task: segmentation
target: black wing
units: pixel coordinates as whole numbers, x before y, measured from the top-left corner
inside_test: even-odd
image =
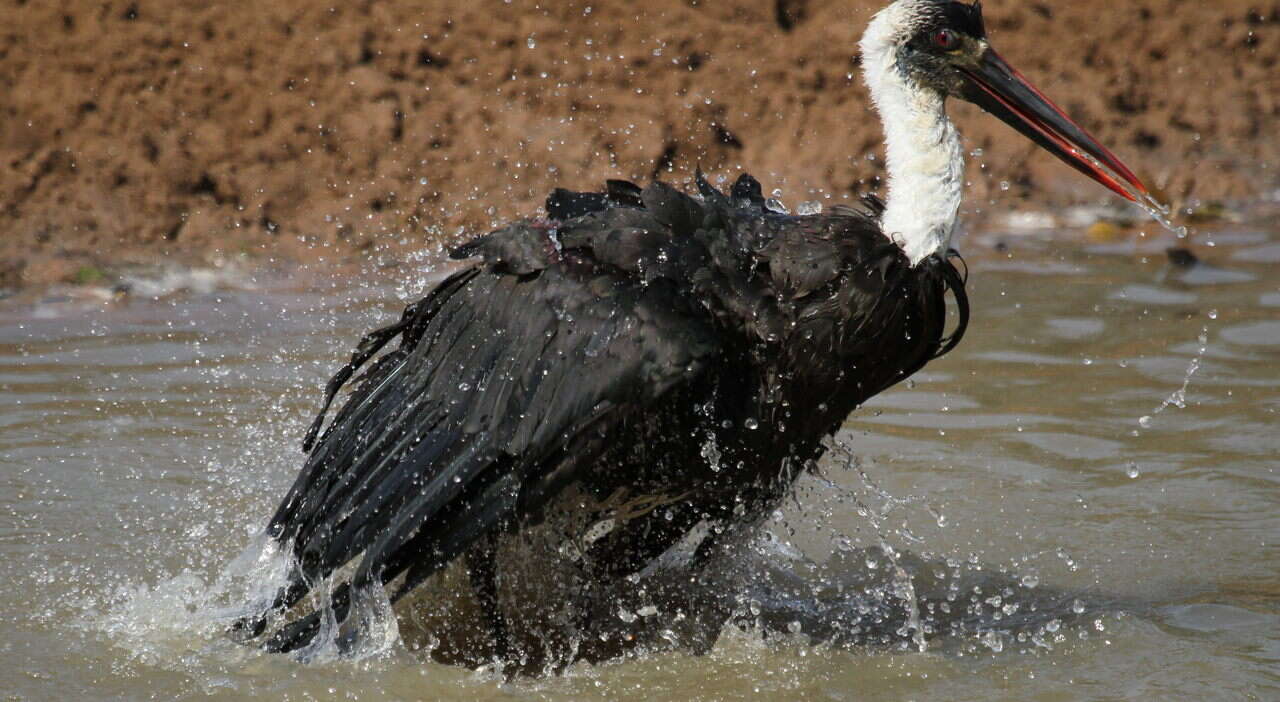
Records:
[[[407,572],[398,594],[416,585],[510,520],[535,514],[603,450],[601,439],[628,418],[645,413],[674,391],[703,378],[709,367],[783,338],[834,304],[842,309],[828,319],[833,346],[874,310],[904,258],[866,214],[850,211],[815,217],[787,217],[768,211],[758,182],[743,175],[726,196],[698,177],[701,202],[658,182],[643,189],[618,180],[603,193],[554,192],[546,205],[551,219],[518,221],[457,249],[454,257],[480,256],[484,261],[451,277],[406,311],[400,322],[368,336],[329,385],[324,408],[355,371],[398,335],[402,345],[374,363],[316,445],[324,411],[307,436],[308,461],[269,525],[269,533],[297,558],[297,567],[275,600],[276,609],[289,608],[342,566],[359,559],[353,576],[333,592],[335,618],[345,619],[354,587],[384,584]],[[318,612],[273,635],[268,648],[290,651],[308,643],[319,629]],[[242,630],[257,636],[266,625],[262,618],[240,623]]]
[[[697,378],[718,348],[711,330],[672,279],[646,280],[590,254],[587,244],[560,251],[550,227],[523,221],[459,249],[457,255],[483,254],[485,263],[457,273],[408,310],[401,322],[371,335],[329,386],[329,397],[388,340],[400,334],[403,344],[373,365],[311,452],[303,469],[269,525],[269,534],[291,549],[299,565],[276,600],[277,609],[293,606],[316,584],[355,558],[361,559],[350,583],[337,589],[333,606],[343,619],[352,587],[386,583],[411,567],[417,583],[456,557],[476,540],[516,514],[529,512],[554,495],[543,472],[555,467],[560,473],[589,461],[590,455],[576,455],[622,417],[642,411],[674,388]],[[659,219],[626,217],[640,248],[660,248],[680,234]],[[286,651],[306,644],[319,626],[314,617],[275,636],[268,647]],[[608,216],[593,225],[579,223],[579,230],[609,231]],[[259,620],[240,624],[256,635],[265,625]],[[563,486],[566,477],[557,474],[552,482]]]

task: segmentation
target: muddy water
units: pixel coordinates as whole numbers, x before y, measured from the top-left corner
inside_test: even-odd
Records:
[[[547,679],[506,683],[495,675],[428,664],[399,647],[363,660],[303,664],[232,645],[209,615],[221,567],[251,540],[299,466],[298,443],[324,380],[362,332],[393,318],[399,303],[423,288],[253,281],[149,299],[0,303],[0,696],[4,699],[409,699],[847,699],[870,700],[1277,699],[1280,695],[1280,293],[1280,233],[1261,216],[1254,224],[1216,227],[1213,247],[1199,247],[1209,265],[1177,269],[1166,264],[1161,245],[1053,243],[1047,234],[970,236],[974,323],[960,350],[858,413],[839,437],[856,459],[838,450],[769,526],[774,538],[752,549],[751,566],[769,574],[743,586],[741,620],[708,656],[656,653]]]

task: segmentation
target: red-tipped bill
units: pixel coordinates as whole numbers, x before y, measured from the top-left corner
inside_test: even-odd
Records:
[[[1126,165],[1076,123],[1060,108],[1009,65],[994,50],[988,49],[984,53],[977,69],[961,69],[970,84],[964,97],[1005,122],[1068,164],[1126,199],[1133,201],[1148,194],[1148,190]]]

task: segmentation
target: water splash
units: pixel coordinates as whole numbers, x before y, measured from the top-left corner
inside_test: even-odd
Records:
[[[386,589],[380,585],[371,585],[356,590],[353,596],[352,610],[350,619],[353,635],[344,641],[343,652],[345,657],[360,660],[383,656],[393,652],[401,640],[398,621]]]
[[[921,653],[927,652],[928,646],[916,589],[912,576],[901,562],[900,555],[886,537],[884,524],[890,513],[898,508],[916,501],[915,499],[895,497],[875,484],[867,474],[851,448],[837,438],[832,444],[856,471],[866,489],[882,500],[882,507],[877,510],[871,508],[855,495],[850,495],[859,510],[868,520],[878,539],[878,544],[889,563],[894,597],[902,602],[906,610],[906,620],[897,633],[903,637],[909,637],[917,651]],[[913,543],[923,543],[907,527],[905,523],[895,533]],[[941,526],[946,520],[932,506],[928,506],[928,511]]]
[[[910,635],[917,651],[921,653],[927,652],[927,642],[925,635],[918,598],[912,577],[901,565],[897,552],[886,542],[882,541],[881,548],[889,559],[893,568],[894,594],[906,604],[908,617],[906,623],[897,633],[901,636]]]
[[[1135,194],[1137,206],[1144,210],[1148,215],[1168,231],[1172,233],[1179,239],[1184,239],[1190,234],[1186,226],[1174,224],[1172,220],[1172,208],[1160,202],[1151,194]]]
[[[198,642],[220,637],[230,623],[242,617],[257,617],[267,612],[278,589],[284,584],[293,565],[293,559],[264,534],[260,534],[211,582],[187,570],[152,585],[130,584],[119,586],[110,598],[112,602],[93,625],[121,643],[138,657],[148,658],[166,645],[186,648]]]
[[[319,630],[310,643],[293,654],[296,659],[305,663],[320,663],[340,660],[343,656],[339,641],[339,627],[334,609],[331,604],[333,597],[333,578],[326,580],[322,587],[314,588],[312,592],[322,603],[320,612],[321,616]]]
[[[241,552],[226,565],[209,591],[210,599],[221,602],[220,606],[213,607],[208,610],[210,619],[230,622],[244,617],[255,618],[266,614],[272,605],[278,591],[288,583],[289,574],[294,570],[296,563],[292,555],[281,548],[277,542],[263,531],[254,536]]]
[[[1149,414],[1142,417],[1138,420],[1139,426],[1144,429],[1148,429],[1153,426],[1155,416],[1162,413],[1171,407],[1185,409],[1187,405],[1187,394],[1194,376],[1202,367],[1204,357],[1208,350],[1209,326],[1204,325],[1197,339],[1199,346],[1197,354],[1189,363],[1185,372],[1183,381],[1181,386],[1167,397],[1162,403]],[[1210,317],[1215,319],[1217,312],[1211,312]]]
[[[712,431],[707,431],[706,435],[706,439],[700,450],[701,457],[705,459],[709,468],[713,471],[717,473],[721,471],[721,461],[722,454],[717,445],[716,440],[716,434]]]
[[[1149,193],[1139,191],[1128,183],[1126,178],[1116,178],[1115,182],[1125,189],[1136,205],[1148,214],[1151,218],[1180,239],[1186,238],[1190,232],[1187,227],[1174,224],[1171,217],[1172,211],[1171,207],[1162,203]],[[1073,154],[1086,160],[1101,172],[1113,171],[1091,155],[1074,149]]]

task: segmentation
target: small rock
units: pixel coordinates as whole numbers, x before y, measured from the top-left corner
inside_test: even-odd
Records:
[[[1103,242],[1114,241],[1122,237],[1124,233],[1124,229],[1117,224],[1107,220],[1099,220],[1088,227],[1086,231],[1086,235],[1089,240],[1097,242]]]

